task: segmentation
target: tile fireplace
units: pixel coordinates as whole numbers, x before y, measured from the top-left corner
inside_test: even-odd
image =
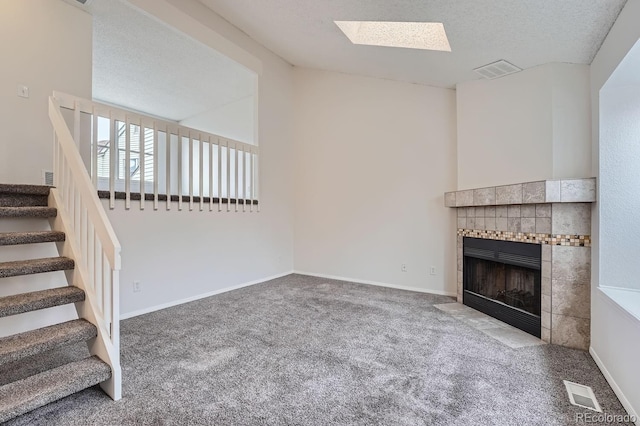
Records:
[[[590,328],[590,254],[591,204],[596,199],[594,178],[542,181],[445,193],[445,206],[456,209],[457,221],[457,271],[458,301],[539,337],[546,342],[585,350],[589,348]]]

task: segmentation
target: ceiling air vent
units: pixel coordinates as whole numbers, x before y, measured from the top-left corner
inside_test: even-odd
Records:
[[[80,8],[84,10],[88,10],[88,6],[94,1],[92,0],[63,0],[66,2]]]
[[[522,71],[522,69],[504,60],[500,60],[493,63],[491,63],[475,69],[473,70],[486,79],[493,79],[501,77]]]

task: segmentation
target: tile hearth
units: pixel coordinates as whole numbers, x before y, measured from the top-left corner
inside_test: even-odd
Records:
[[[462,304],[463,284],[463,237],[511,241],[542,245],[541,284],[542,290],[541,339],[546,342],[585,350],[589,348],[590,330],[590,256],[591,202],[595,201],[595,178],[534,182],[445,193],[445,206],[455,208],[457,212],[457,273],[458,301]]]
[[[545,343],[527,333],[498,320],[490,316],[475,310],[460,303],[455,303],[438,304],[433,306],[436,308],[471,326],[511,348],[518,348],[541,345]]]

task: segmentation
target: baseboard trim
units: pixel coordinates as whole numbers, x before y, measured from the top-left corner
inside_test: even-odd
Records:
[[[453,297],[457,297],[457,294],[453,292],[449,292],[434,290],[428,290],[412,287],[402,286],[374,281],[351,278],[317,273],[294,270],[293,273],[297,274],[329,279],[351,282],[363,284],[409,291]]]
[[[187,303],[220,294],[250,286],[286,276],[295,272],[289,271],[287,272],[267,277],[233,286],[194,296],[142,309],[126,313],[120,315],[120,320],[124,320],[160,310]]]
[[[595,351],[594,347],[590,347],[589,352],[600,370],[616,395],[627,412],[632,418],[636,419],[635,424],[640,426],[640,420],[636,412],[615,381],[611,375],[608,371],[604,364]]]

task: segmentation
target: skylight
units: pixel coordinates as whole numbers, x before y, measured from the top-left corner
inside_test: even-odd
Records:
[[[410,22],[388,22],[366,21],[334,21],[353,44],[418,49],[444,51],[450,52],[451,48],[442,23]]]

